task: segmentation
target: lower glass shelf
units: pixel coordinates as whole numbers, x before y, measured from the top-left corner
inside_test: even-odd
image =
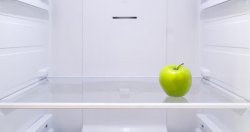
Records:
[[[36,83],[2,99],[0,103],[0,109],[51,109],[49,108],[57,109],[138,109],[160,109],[183,108],[198,108],[229,109],[250,109],[250,105],[247,100],[216,85],[206,80],[199,78],[193,78],[193,83],[191,89],[187,95],[183,97],[170,97],[166,95],[160,86],[157,78],[142,78],[136,77],[132,78],[120,77],[110,77],[102,78],[104,77],[96,78],[92,77],[88,78],[57,77],[55,78],[50,78],[44,79]]]

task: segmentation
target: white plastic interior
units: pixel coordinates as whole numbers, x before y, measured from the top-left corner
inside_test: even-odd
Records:
[[[250,27],[249,0],[191,0],[187,1],[181,0],[76,0],[72,1],[66,0],[0,0],[0,96],[2,100],[46,76],[55,77],[122,77],[158,77],[159,70],[165,65],[184,62],[186,67],[190,69],[194,78],[203,76],[226,91],[241,98],[250,100],[249,80],[250,70],[247,69],[250,65],[250,36]],[[52,114],[52,124],[51,129],[36,129],[40,131],[79,132],[83,130],[92,132],[99,131],[147,131],[157,131],[180,132],[184,131],[195,132],[214,132],[218,126],[224,132],[248,132],[249,128],[250,118],[248,110],[220,109],[190,109],[114,110],[107,110],[55,109],[51,110],[43,109],[29,109],[9,110],[3,109],[0,115],[0,131],[9,132],[22,132],[29,129],[47,114]],[[116,20],[112,17],[137,17],[137,19],[128,19]],[[212,126],[216,123],[215,130],[206,127]],[[66,95],[71,96],[70,89]],[[152,125],[146,129],[147,123]],[[121,127],[116,129],[113,125]],[[83,97],[83,92],[78,95]]]

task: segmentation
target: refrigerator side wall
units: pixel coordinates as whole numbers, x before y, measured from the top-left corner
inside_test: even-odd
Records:
[[[250,41],[249,37],[250,31],[250,24],[249,1],[245,0],[233,0],[226,2],[206,9],[201,12],[201,31],[202,39],[201,37],[202,51],[202,63],[201,70],[202,74],[213,82],[225,88],[230,91],[235,93],[247,99],[250,99],[249,83],[250,73],[249,66],[250,68]],[[216,124],[223,130],[229,132],[231,131],[236,132],[248,132],[250,128],[249,127],[250,119],[248,110],[203,110],[203,114],[204,113]]]
[[[44,10],[30,6],[21,2],[13,1],[0,1],[0,63],[1,61],[0,70],[0,97],[1,99],[21,89],[25,86],[33,82],[38,80],[38,71],[47,67],[47,49],[49,41],[48,36],[49,35],[48,28],[48,12]],[[19,110],[1,109],[0,114],[0,131],[3,132],[25,131],[29,126],[40,118],[47,111],[43,110]]]
[[[210,76],[210,80],[245,98],[250,99],[249,83],[250,73],[249,66],[250,68],[250,41],[249,37],[250,31],[250,9],[249,2],[245,0],[233,0],[214,7],[209,8],[203,11],[201,15],[202,21],[202,43],[203,47],[202,54],[203,52],[202,63],[202,70],[204,74],[209,74],[206,76]]]
[[[47,67],[47,59],[48,33],[48,22],[44,18],[45,14],[43,10],[38,9],[22,4],[14,2],[8,1],[1,1],[0,20],[0,57],[0,63],[1,61],[0,70],[0,99],[20,89],[20,85],[21,86],[37,78],[38,71],[43,68]]]

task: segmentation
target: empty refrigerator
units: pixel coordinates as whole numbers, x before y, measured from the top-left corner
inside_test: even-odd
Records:
[[[61,0],[0,0],[0,132],[98,132],[102,131],[117,132],[151,132],[155,131],[164,132],[248,132],[250,128],[249,102],[250,96],[249,86],[250,42],[248,35],[250,31],[250,9],[249,0],[192,0],[188,1],[178,0],[77,0],[73,1]],[[185,63],[192,73],[192,85],[188,94],[182,97],[170,97],[162,89],[159,82],[159,72],[164,65]]]

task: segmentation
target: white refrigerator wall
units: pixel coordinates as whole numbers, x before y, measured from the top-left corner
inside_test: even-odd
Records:
[[[199,62],[198,53],[199,49],[197,33],[198,7],[198,2],[195,0],[185,2],[181,0],[135,0],[120,0],[116,1],[108,0],[76,0],[73,2],[66,0],[53,0],[52,3],[53,8],[52,13],[53,31],[52,44],[53,42],[50,58],[50,62],[52,69],[51,76],[158,76],[160,70],[164,65],[174,63],[184,63],[192,70],[193,76],[199,76]],[[138,16],[137,20],[113,20],[112,16]]]
[[[166,14],[167,0],[84,0],[83,7],[83,46],[83,75],[86,76],[149,76],[157,76],[161,68],[166,62]],[[115,19],[112,17],[138,17],[134,19]]]
[[[43,17],[46,17],[46,12],[42,10],[37,9],[27,5],[10,1],[1,1],[0,6],[0,36],[1,34],[0,43],[0,63],[1,61],[0,70],[0,98],[2,98],[18,90],[21,85],[36,78],[39,70],[44,68],[48,66],[48,60],[47,56],[48,54],[47,49],[49,40],[48,25],[48,21]]]
[[[1,61],[0,70],[0,98],[5,97],[14,92],[19,90],[33,81],[37,81],[37,77],[38,71],[47,67],[48,67],[48,53],[47,51],[49,42],[48,21],[48,12],[33,7],[20,2],[14,1],[0,1],[0,63]],[[0,125],[1,123],[0,131],[3,132],[24,131],[42,116],[46,111],[42,110],[16,110],[12,111],[4,110],[0,112]]]
[[[201,49],[202,57],[202,64],[201,69],[206,76],[210,76],[210,80],[227,89],[245,98],[250,99],[249,82],[250,74],[250,70],[247,68],[250,67],[250,41],[249,37],[250,31],[250,16],[249,12],[250,10],[249,1],[245,0],[232,0],[225,3],[206,9],[201,12],[201,37],[202,51]],[[249,114],[249,110],[204,110],[203,112],[216,124],[218,124],[223,131],[244,132],[250,130],[249,125],[250,121]]]
[[[167,44],[166,42],[167,48],[166,54],[167,60],[167,64],[178,64],[183,62],[191,71],[193,76],[200,76],[200,70],[199,72],[200,62],[200,56],[199,33],[199,27],[198,29],[199,21],[199,0],[167,0],[168,5],[167,8]]]
[[[82,34],[83,30],[83,24],[82,20],[83,14],[82,4],[83,0],[74,0],[74,2],[73,2],[69,0],[53,0],[51,1],[52,11],[51,10],[52,14],[51,13],[52,19],[52,38],[51,42],[52,42],[50,53],[50,58],[51,76],[81,76],[82,74],[83,66],[82,68],[83,58],[83,38]]]
[[[201,15],[202,22],[201,27],[202,40],[201,42],[203,47],[202,54],[202,70],[208,71],[208,76],[211,76],[211,80],[233,92],[245,98],[250,99],[250,91],[249,87],[250,69],[249,71],[250,63],[250,36],[249,38],[250,30],[250,6],[249,1],[245,0],[232,0],[223,4],[204,10]]]

